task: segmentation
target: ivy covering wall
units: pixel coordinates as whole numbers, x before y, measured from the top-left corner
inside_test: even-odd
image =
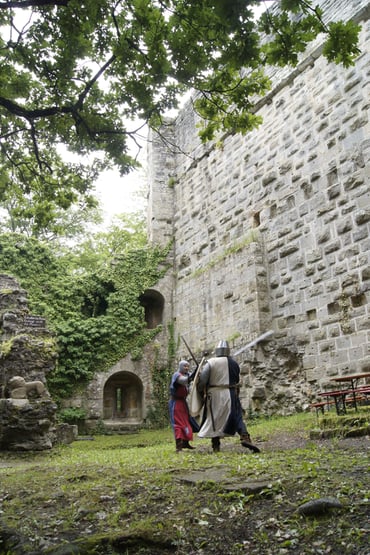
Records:
[[[143,348],[158,332],[161,328],[147,329],[144,310],[139,301],[140,296],[146,289],[154,286],[167,269],[166,259],[167,249],[150,248],[138,231],[128,235],[125,231],[116,229],[110,234],[100,234],[95,243],[88,242],[77,249],[62,249],[35,239],[12,233],[0,235],[0,272],[14,276],[28,294],[28,304],[30,312],[46,318],[48,328],[56,334],[58,349],[58,361],[56,369],[48,378],[48,387],[55,399],[67,397],[79,387],[84,387],[96,371],[104,371],[129,353],[134,360],[140,358]]]

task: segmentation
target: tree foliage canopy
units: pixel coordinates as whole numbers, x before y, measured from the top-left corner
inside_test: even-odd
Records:
[[[349,66],[358,54],[357,43],[359,27],[352,22],[324,24],[322,11],[309,0],[280,0],[279,9],[266,10],[259,22],[254,19],[253,8],[261,3],[257,0],[8,0],[0,3],[0,201],[7,200],[7,188],[15,186],[24,197],[40,204],[40,214],[30,215],[41,223],[48,209],[55,206],[65,210],[83,195],[88,195],[92,185],[93,172],[114,164],[125,174],[136,164],[129,154],[129,140],[137,141],[138,129],[128,127],[127,122],[136,118],[155,127],[160,125],[163,112],[177,107],[179,95],[191,88],[199,93],[195,106],[207,123],[201,132],[203,140],[211,139],[219,130],[245,132],[261,122],[253,112],[254,99],[265,92],[270,86],[263,69],[270,64],[295,64],[301,51],[320,33],[326,35],[325,54],[329,60]],[[60,150],[63,144],[70,152],[89,157],[93,171],[66,165]],[[97,163],[91,155],[100,157]],[[26,209],[18,217],[27,215]]]

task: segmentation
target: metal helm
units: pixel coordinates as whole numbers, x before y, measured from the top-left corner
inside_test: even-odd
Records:
[[[189,362],[186,360],[181,360],[179,363],[178,371],[183,374],[185,374],[189,372],[190,368]]]
[[[228,342],[225,340],[221,340],[217,346],[215,350],[216,357],[229,356],[230,354],[230,348]]]

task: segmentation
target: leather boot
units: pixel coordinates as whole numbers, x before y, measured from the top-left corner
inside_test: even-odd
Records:
[[[256,453],[260,453],[260,449],[254,445],[253,446],[251,438],[249,434],[250,433],[244,433],[240,435],[240,437],[241,445],[246,448],[247,448]]]
[[[181,451],[182,451],[183,447],[183,440],[181,439],[176,439],[176,451],[177,453]]]
[[[193,450],[196,448],[192,446],[191,446],[188,440],[185,441],[184,439],[182,443],[182,448],[184,449],[188,449]]]
[[[218,437],[214,437],[216,438],[212,438],[212,448],[214,453],[220,452],[220,438]]]

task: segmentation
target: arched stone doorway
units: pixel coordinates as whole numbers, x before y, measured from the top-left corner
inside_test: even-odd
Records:
[[[131,423],[140,423],[142,420],[142,404],[143,386],[141,381],[136,375],[129,372],[122,371],[114,374],[108,379],[104,386],[103,395],[103,419]]]

